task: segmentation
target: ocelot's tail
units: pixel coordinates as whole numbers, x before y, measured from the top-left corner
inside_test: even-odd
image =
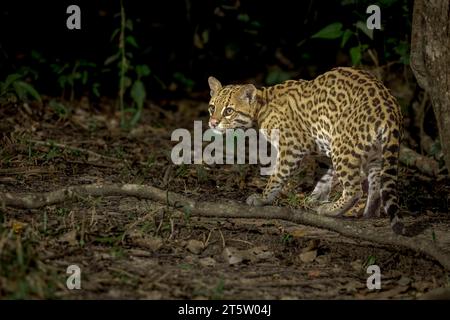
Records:
[[[395,128],[393,129],[389,128],[382,133],[382,166],[380,174],[380,186],[382,205],[386,213],[389,217],[391,226],[394,232],[401,235],[405,234],[405,229],[403,224],[398,217],[399,209],[397,191],[398,162],[398,158],[400,147],[400,138],[401,132]]]

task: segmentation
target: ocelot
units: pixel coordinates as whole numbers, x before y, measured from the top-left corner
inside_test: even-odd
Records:
[[[210,128],[223,132],[228,129],[257,127],[266,131],[270,140],[270,130],[279,129],[278,145],[274,146],[278,152],[275,168],[262,194],[254,194],[247,198],[247,205],[262,206],[272,203],[287,179],[305,156],[321,154],[331,158],[332,167],[317,184],[311,196],[322,203],[316,209],[317,213],[332,216],[341,215],[351,208],[363,195],[362,182],[367,178],[368,184],[367,199],[364,210],[364,216],[372,216],[378,212],[381,206],[389,217],[392,229],[398,234],[404,234],[404,227],[398,216],[397,173],[402,117],[399,105],[386,87],[368,72],[351,68],[339,67],[325,73],[312,80],[289,80],[284,83],[258,89],[252,84],[222,86],[216,78],[212,77],[208,79],[211,95],[209,106],[210,119],[209,124]],[[333,202],[328,201],[333,176],[336,176],[343,190],[339,199]]]

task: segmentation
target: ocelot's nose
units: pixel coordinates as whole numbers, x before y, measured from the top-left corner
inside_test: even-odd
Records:
[[[217,126],[219,122],[218,120],[214,118],[210,118],[209,123],[210,127],[214,128],[217,127]]]

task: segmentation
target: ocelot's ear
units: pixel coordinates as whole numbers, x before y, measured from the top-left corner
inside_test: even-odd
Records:
[[[210,93],[211,97],[215,95],[222,87],[220,81],[215,78],[211,76],[208,79],[209,86],[211,90]]]
[[[253,84],[247,84],[242,86],[239,92],[240,96],[241,99],[249,103],[250,104],[254,102],[256,98],[257,89],[256,88]]]

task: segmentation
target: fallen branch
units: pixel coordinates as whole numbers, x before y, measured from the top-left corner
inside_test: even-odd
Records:
[[[252,207],[234,202],[219,203],[195,201],[179,194],[166,191],[150,186],[131,184],[120,185],[116,184],[106,185],[92,185],[73,186],[46,193],[24,194],[14,194],[6,193],[0,194],[0,203],[4,206],[29,209],[33,209],[90,196],[111,196],[134,197],[142,199],[148,199],[163,203],[192,214],[205,217],[228,218],[246,218],[279,219],[326,229],[337,232],[345,236],[391,246],[401,247],[425,254],[435,259],[446,269],[450,271],[450,255],[439,248],[433,242],[415,238],[410,238],[396,235],[391,232],[387,234],[380,234],[379,230],[363,228],[353,220],[346,220],[320,216],[310,212],[281,207],[268,206],[264,207]]]

